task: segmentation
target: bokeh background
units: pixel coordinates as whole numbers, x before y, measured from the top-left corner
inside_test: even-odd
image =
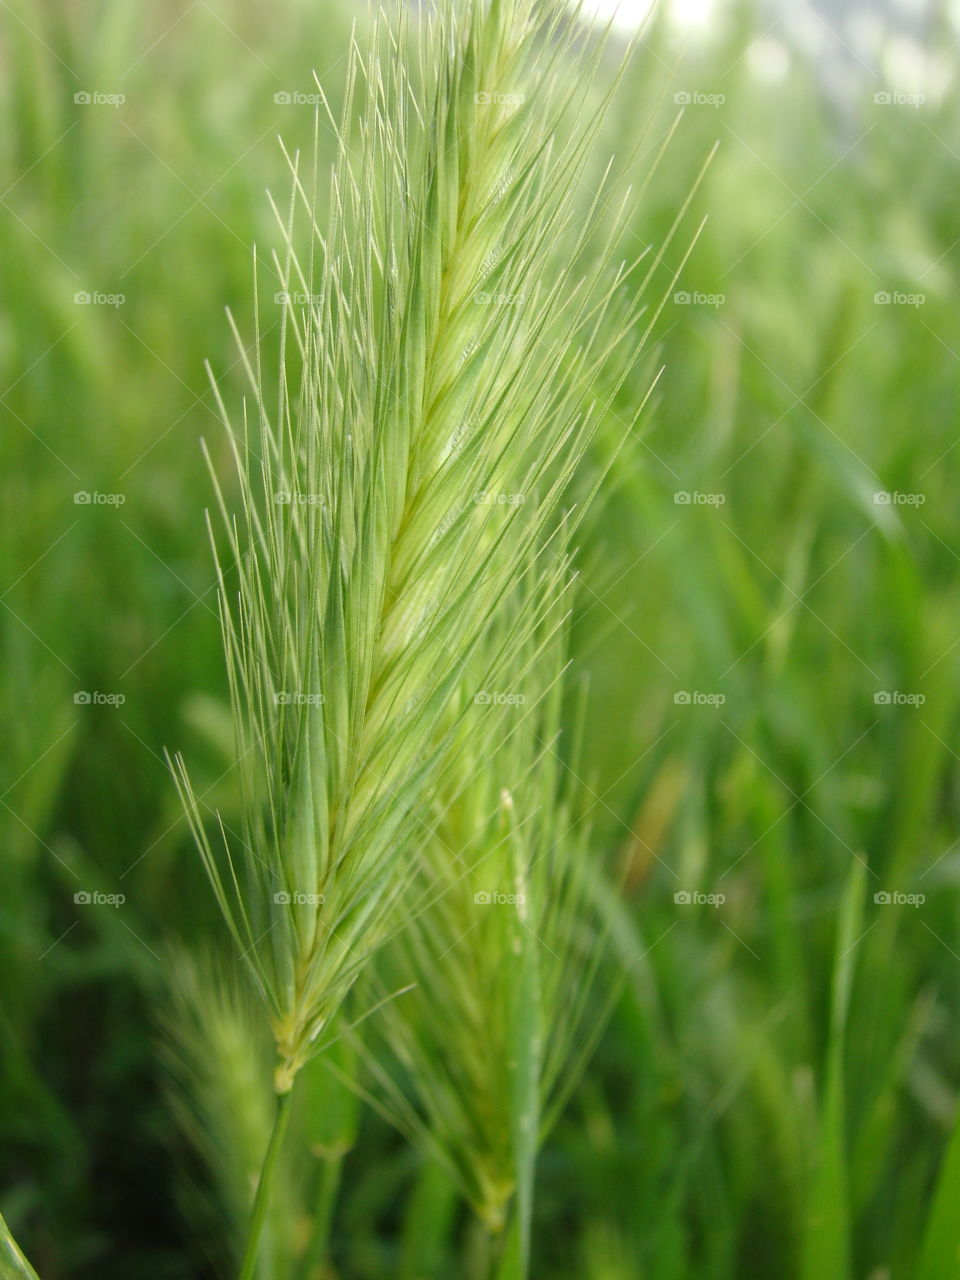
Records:
[[[651,15],[607,123],[597,169],[611,153],[635,175],[622,256],[650,247],[650,358],[631,372],[590,460],[603,466],[658,368],[657,392],[583,532],[574,664],[588,691],[584,759],[598,855],[624,889],[605,904],[623,992],[591,1065],[541,1158],[533,1275],[539,1280],[731,1280],[735,1277],[943,1280],[960,1273],[946,1223],[960,1198],[960,1166],[948,1159],[960,1079],[960,859],[957,737],[960,599],[958,216],[960,11],[955,4],[682,0]],[[250,335],[252,249],[279,240],[265,189],[287,189],[282,149],[310,145],[314,70],[334,104],[341,98],[353,9],[347,0],[173,0],[135,7],[120,0],[8,0],[0,6],[0,876],[0,1208],[44,1280],[158,1280],[220,1274],[209,1161],[194,1142],[172,1047],[184,959],[222,944],[213,902],[181,818],[163,749],[183,749],[212,807],[236,805],[225,681],[204,510],[212,500],[199,443],[225,451],[203,360],[237,399],[243,382],[224,307]],[[352,1280],[466,1276],[464,1216],[444,1178],[376,1116],[336,1099],[344,1178],[332,1200],[331,1273]],[[643,14],[623,3],[618,40]],[[114,907],[76,898],[122,894]]]

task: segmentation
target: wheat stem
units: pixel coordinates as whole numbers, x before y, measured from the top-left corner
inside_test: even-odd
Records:
[[[243,1261],[239,1280],[255,1280],[260,1239],[269,1206],[274,1174],[289,1119],[292,1089],[278,1095],[274,1125],[264,1159],[257,1187]]]
[[[476,1217],[469,1223],[466,1245],[466,1260],[469,1280],[494,1280],[496,1270],[498,1237],[481,1218]]]

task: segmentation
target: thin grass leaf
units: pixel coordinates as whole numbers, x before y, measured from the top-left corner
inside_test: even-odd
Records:
[[[845,1085],[844,1076],[846,1026],[862,922],[866,865],[858,858],[851,869],[844,892],[839,916],[834,964],[824,1097],[821,1107],[815,1165],[810,1189],[803,1241],[802,1276],[806,1280],[846,1280],[850,1273],[850,1218],[847,1182]]]

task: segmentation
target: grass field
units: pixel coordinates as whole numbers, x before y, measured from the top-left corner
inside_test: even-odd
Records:
[[[570,792],[589,821],[577,850],[596,940],[597,1045],[540,1150],[532,1212],[530,1280],[949,1280],[960,1275],[960,1047],[960,866],[957,732],[960,600],[956,406],[960,375],[956,187],[960,150],[954,12],[932,9],[915,69],[890,29],[860,38],[801,4],[820,45],[800,53],[787,15],[723,7],[692,37],[655,14],[635,52],[590,154],[581,218],[612,153],[627,207],[614,194],[593,211],[589,237],[650,274],[633,337],[650,336],[624,377],[614,354],[591,370],[599,425],[572,483],[579,495],[604,478],[577,531],[566,695],[535,724],[553,765],[540,781],[552,832]],[[205,809],[238,829],[243,816],[206,512],[215,502],[200,443],[205,438],[231,503],[240,501],[204,359],[235,409],[245,386],[224,306],[253,333],[252,245],[264,260],[283,244],[264,188],[288,198],[287,149],[312,145],[314,70],[333,105],[344,101],[352,15],[346,5],[287,0],[129,6],[117,0],[11,0],[0,7],[0,602],[4,731],[0,748],[0,1212],[41,1280],[168,1280],[235,1275],[273,1110],[271,1037],[196,853],[164,752],[183,752]],[[443,1120],[426,1108],[426,1134],[400,1132],[383,1082],[410,1027],[447,1031],[442,1012],[396,998],[302,1070],[260,1260],[263,1280],[476,1280],[494,1274],[490,1234],[441,1160]],[[486,840],[482,759],[460,782],[477,794],[450,819],[449,839]],[[344,1026],[380,1000],[404,957],[393,953],[345,999]],[[494,1104],[484,1120],[488,1170],[506,1120]],[[508,767],[534,772],[540,753],[515,743]],[[618,56],[607,50],[594,93],[611,82]],[[337,139],[322,127],[320,165],[334,161]],[[535,668],[546,689],[563,655]],[[266,323],[263,351],[275,357],[279,331]]]

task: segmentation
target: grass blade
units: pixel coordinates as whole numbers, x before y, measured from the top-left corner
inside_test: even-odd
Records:
[[[823,1101],[821,1106],[814,1168],[808,1201],[803,1243],[802,1280],[850,1280],[850,1218],[846,1154],[846,1118],[844,1072],[846,1026],[862,921],[866,866],[859,858],[853,865],[845,888],[839,916],[833,974],[831,1007]]]

